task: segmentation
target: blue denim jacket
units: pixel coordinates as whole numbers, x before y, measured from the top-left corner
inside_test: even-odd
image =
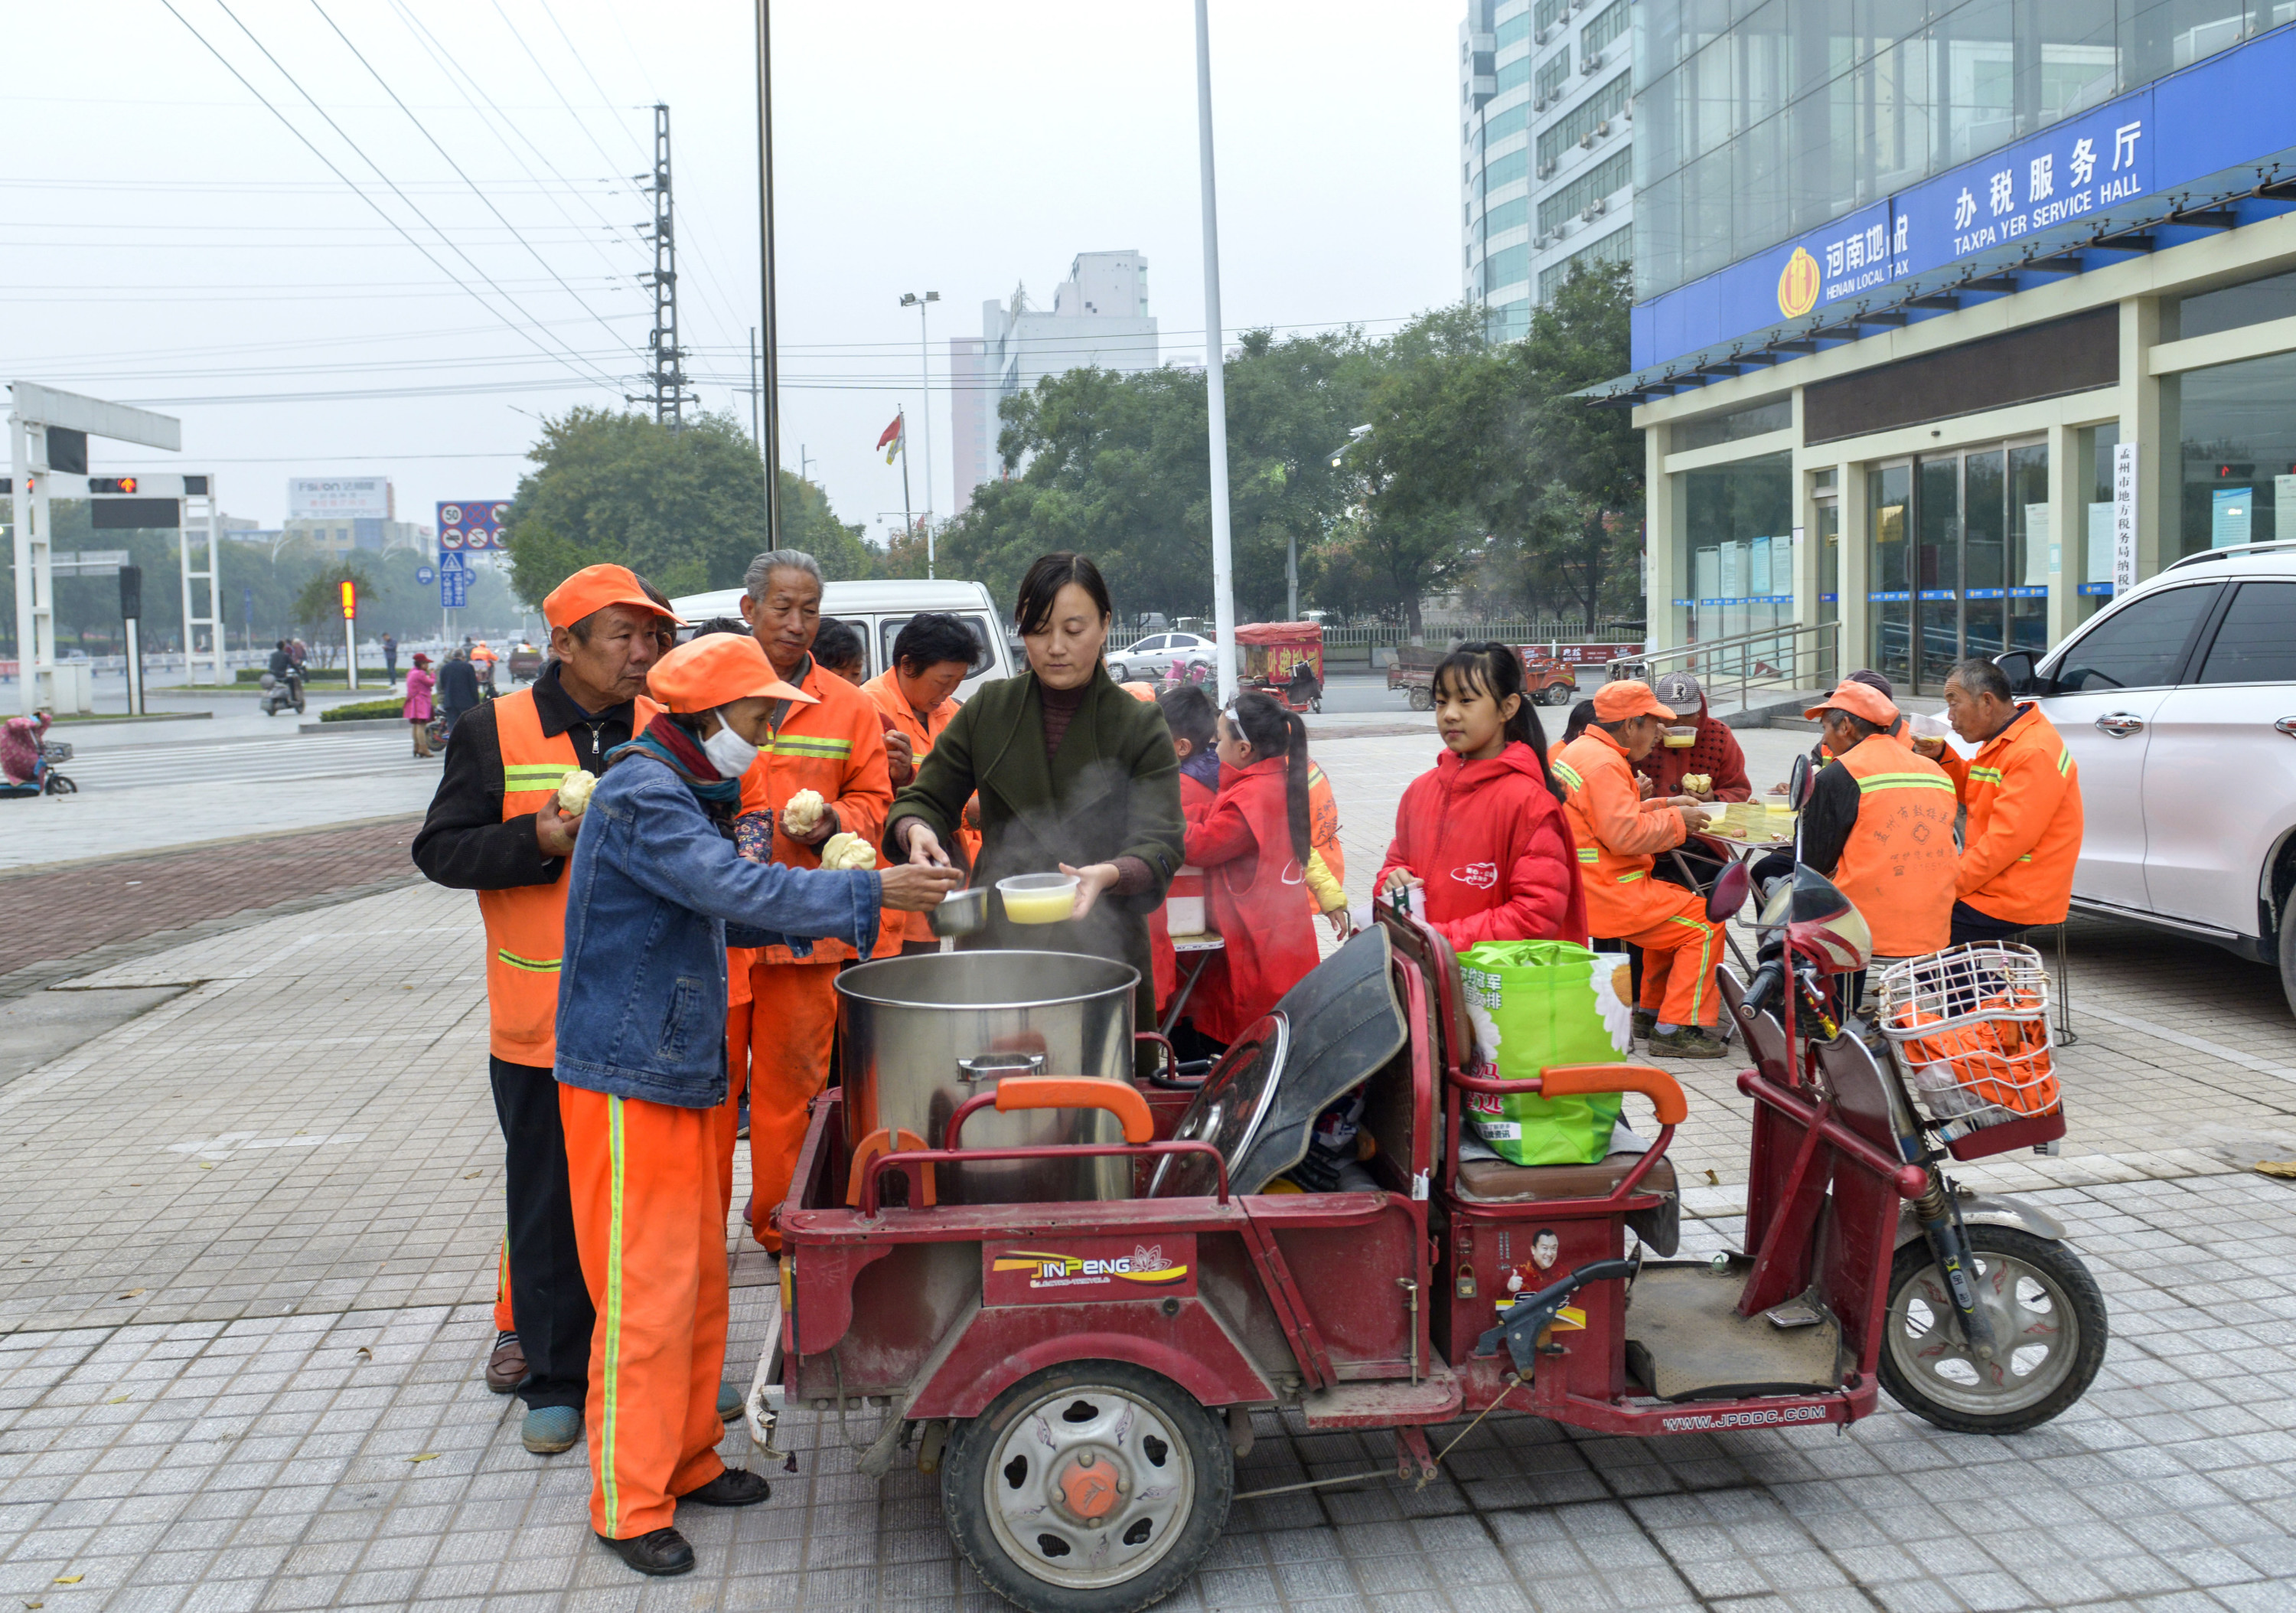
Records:
[[[724,1101],[727,1090],[724,1035],[727,1009],[726,947],[786,944],[801,952],[823,936],[852,942],[865,957],[877,937],[882,883],[874,870],[812,871],[742,859],[679,778],[659,761],[639,753],[619,761],[601,778],[584,816],[568,875],[568,904],[556,1022],[555,1079],[574,1087],[683,1107],[709,1107]]]

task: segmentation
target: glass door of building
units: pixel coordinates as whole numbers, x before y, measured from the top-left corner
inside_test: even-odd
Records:
[[[1876,467],[1867,477],[1874,587],[1870,594],[1873,665],[1908,694],[1938,695],[1954,663],[1965,656],[1998,654],[2010,648],[2042,649],[2046,643],[2048,521],[2046,445],[2029,442],[1968,450]]]

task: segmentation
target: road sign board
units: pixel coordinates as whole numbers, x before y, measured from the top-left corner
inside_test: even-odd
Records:
[[[414,577],[419,586],[428,587],[436,580],[439,572],[430,565],[422,565],[417,568]]]
[[[510,506],[507,501],[480,500],[439,502],[437,506],[439,541],[442,552],[463,550],[480,553],[502,548],[501,525]]]
[[[468,571],[442,572],[439,580],[441,591],[441,604],[443,608],[461,608],[466,605],[470,578]]]
[[[472,569],[467,557],[463,554],[450,550],[443,550],[439,555],[439,569],[441,574],[453,573],[468,574]]]

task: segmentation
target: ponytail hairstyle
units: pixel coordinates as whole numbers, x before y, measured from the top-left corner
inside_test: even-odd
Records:
[[[1513,647],[1496,641],[1474,641],[1457,645],[1437,667],[1431,684],[1439,703],[1447,687],[1462,695],[1487,694],[1501,706],[1511,695],[1519,700],[1515,713],[1504,720],[1503,735],[1509,743],[1524,745],[1530,751],[1547,789],[1559,802],[1565,798],[1548,765],[1543,728],[1536,705],[1526,690],[1521,656]]]
[[[1286,791],[1290,835],[1295,858],[1304,869],[1312,848],[1308,753],[1304,721],[1268,695],[1254,692],[1240,694],[1226,711],[1229,720],[1259,758],[1288,757]]]

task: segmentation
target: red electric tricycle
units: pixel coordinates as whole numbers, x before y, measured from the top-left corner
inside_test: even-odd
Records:
[[[1392,1429],[1395,1468],[1274,1486],[1275,1490],[1435,1477],[1444,1425],[1494,1414],[1535,1416],[1609,1435],[1652,1436],[1849,1423],[1874,1410],[1879,1391],[1943,1428],[1999,1434],[2032,1427],[2078,1399],[2099,1367],[2107,1326],[2099,1290],[2046,1212],[1954,1188],[1943,1173],[1953,1159],[2049,1143],[2062,1118],[2001,1106],[2003,1123],[1982,1125],[1975,1082],[1948,1095],[1932,1071],[1920,1088],[1840,1024],[1841,971],[1863,967],[1862,921],[1829,883],[1802,868],[1765,909],[1766,957],[1745,984],[1725,970],[1721,989],[1754,1063],[1737,1081],[1754,1106],[1742,1247],[1700,1259],[1677,1259],[1682,1197],[1668,1148],[1688,1106],[1669,1073],[1628,1064],[1547,1069],[1535,1081],[1501,1081],[1480,1056],[1456,956],[1437,934],[1393,908],[1321,966],[1197,1083],[1014,1074],[959,1104],[926,1136],[874,1133],[857,1159],[837,1091],[817,1100],[781,1222],[781,1320],[747,1403],[752,1436],[771,1459],[779,1416],[800,1406],[846,1420],[882,1407],[861,1470],[880,1477],[898,1459],[939,1477],[948,1529],[984,1581],[1022,1608],[1067,1612],[1144,1608],[1185,1583],[1224,1527],[1258,1411],[1284,1411],[1310,1431]],[[972,1116],[1051,1107],[1097,1110],[1122,1137],[1069,1149],[1128,1165],[1131,1196],[1069,1202],[951,1203],[967,1170],[1061,1150],[968,1147]],[[1480,1099],[1617,1092],[1648,1099],[1658,1126],[1647,1146],[1582,1165],[1517,1166],[1492,1155],[1464,1123]],[[1374,1148],[1329,1191],[1298,1190],[1317,1115],[1355,1090]],[[1940,990],[1906,1015],[1926,1057],[2004,1012],[2023,1027],[2028,1003]],[[1984,1066],[1995,1098],[2012,1074]]]

